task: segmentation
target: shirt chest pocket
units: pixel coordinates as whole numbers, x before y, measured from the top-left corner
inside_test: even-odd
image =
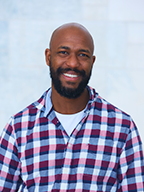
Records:
[[[80,144],[78,144],[75,148],[74,152],[73,165],[75,165],[76,168],[77,166],[77,174],[78,172],[81,176],[84,175],[90,177],[92,177],[96,179],[98,177],[102,179],[107,175],[108,171],[110,176],[111,173],[110,172],[115,169],[115,171],[117,166],[116,161],[116,153],[114,153],[114,148],[110,146],[114,143],[110,140],[108,140],[106,144],[102,143],[104,142],[103,140],[99,138],[100,139],[95,138],[94,140],[92,139],[87,142]]]

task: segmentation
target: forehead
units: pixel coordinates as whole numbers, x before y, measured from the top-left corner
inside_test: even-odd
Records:
[[[92,38],[88,32],[83,29],[78,28],[74,27],[69,27],[67,28],[63,28],[56,31],[53,35],[51,39],[50,45],[50,49],[52,50],[62,46],[66,46],[72,48],[72,47],[77,48],[86,48],[90,50],[90,52],[93,52],[93,42]]]

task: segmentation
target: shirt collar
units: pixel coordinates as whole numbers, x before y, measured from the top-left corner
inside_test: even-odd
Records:
[[[46,96],[46,100],[45,103],[46,107],[45,111],[44,116],[47,116],[50,111],[51,110],[53,105],[52,104],[51,99],[51,95],[52,89],[50,88]]]
[[[38,101],[34,103],[35,107],[37,107],[39,110],[44,111],[44,116],[46,117],[52,109],[52,105],[53,107],[51,100],[51,94],[52,90],[53,89],[49,88]],[[86,108],[84,112],[85,112],[85,113],[89,111],[92,105],[92,104],[96,99],[98,94],[95,91],[95,90],[88,86],[87,85],[88,92],[89,90],[90,98]]]

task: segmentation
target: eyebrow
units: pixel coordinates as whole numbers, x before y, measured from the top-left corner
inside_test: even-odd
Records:
[[[81,52],[89,53],[90,55],[90,51],[87,49],[79,49],[80,53]],[[61,46],[57,48],[59,49],[63,49],[70,50],[70,48],[66,46]]]
[[[57,48],[59,49],[63,49],[70,50],[70,48],[66,46],[61,46]]]
[[[89,53],[91,52],[87,49],[80,49],[79,51]]]

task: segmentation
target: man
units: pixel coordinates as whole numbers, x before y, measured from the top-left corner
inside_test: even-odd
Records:
[[[20,185],[22,185],[21,191],[42,192],[47,191],[56,192],[103,192],[110,191],[115,192],[130,191],[128,192],[144,191],[144,166],[141,141],[136,127],[131,117],[115,107],[100,97],[92,88],[87,85],[90,77],[95,58],[93,54],[94,47],[93,40],[89,32],[81,25],[74,23],[68,23],[56,29],[52,35],[50,43],[50,49],[46,49],[45,53],[47,65],[50,67],[50,73],[52,80],[52,87],[47,91],[43,95],[39,100],[12,117],[10,121],[6,126],[2,134],[0,152],[0,191],[17,191]]]

